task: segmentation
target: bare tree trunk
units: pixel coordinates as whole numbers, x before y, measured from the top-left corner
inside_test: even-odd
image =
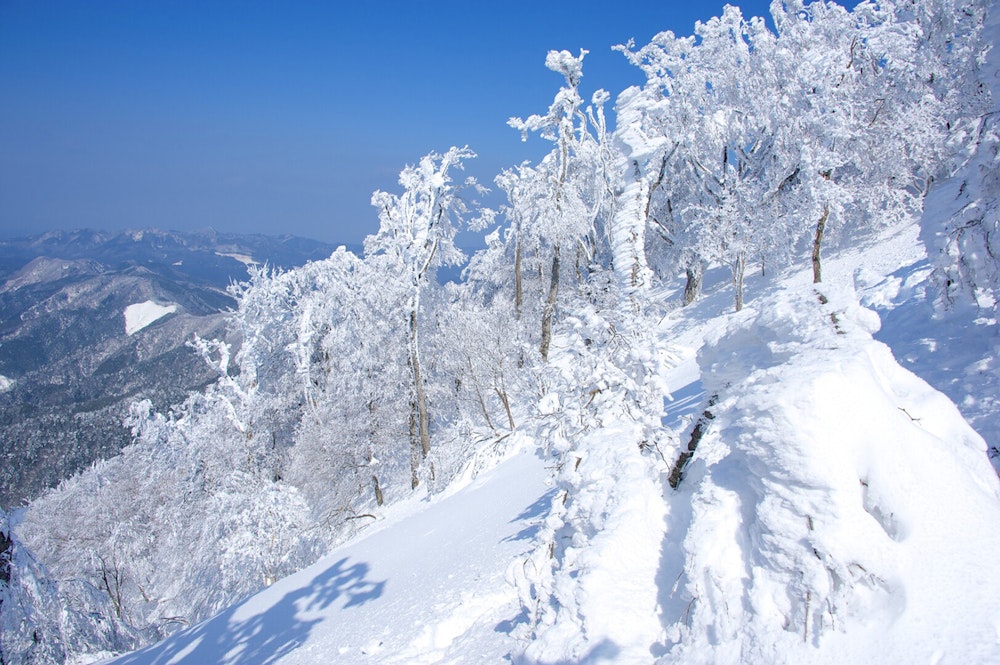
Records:
[[[115,611],[116,616],[121,619],[123,615],[122,586],[124,575],[121,571],[120,567],[114,562],[109,566],[103,557],[98,557],[101,564],[101,570],[102,582],[104,589],[111,601]]]
[[[501,378],[501,386],[495,388],[496,391],[501,400],[508,418],[509,425],[512,432],[516,427],[515,422],[513,418],[508,396]]]
[[[672,468],[668,481],[672,489],[677,489],[684,476],[684,471],[694,454],[705,432],[715,417],[711,411],[719,399],[717,394],[710,397],[706,408],[695,424],[686,451],[682,451]]]
[[[520,321],[521,317],[522,304],[523,300],[522,283],[522,250],[520,234],[518,234],[515,241],[515,263],[514,268],[515,272],[514,276],[515,280],[515,308],[516,320]]]
[[[547,362],[552,332],[552,321],[556,302],[558,294],[560,266],[559,247],[557,244],[553,249],[553,256],[550,285],[546,304],[543,311],[541,339],[540,351],[543,362]]]
[[[735,311],[739,312],[743,308],[744,302],[744,295],[743,290],[745,270],[745,263],[746,259],[744,254],[740,253],[736,260],[736,264],[733,268],[733,277],[735,289]]]
[[[369,421],[368,426],[368,462],[369,468],[373,468],[376,463],[376,457],[375,453],[378,430],[378,425],[376,417],[376,408],[375,399],[369,399],[367,405],[368,417]],[[372,478],[377,506],[383,505],[383,495],[377,475],[373,474]],[[371,380],[372,374],[370,370],[368,375]]]
[[[415,403],[411,402],[410,406],[409,421],[409,433],[411,444],[411,489],[415,489],[419,484],[419,475],[418,471],[420,462],[419,447],[417,440],[417,427],[416,408]]]
[[[704,273],[704,265],[700,260],[696,260],[686,268],[686,282],[683,297],[683,305],[686,306],[692,303],[700,295]]]
[[[13,545],[12,539],[4,532],[0,530],[0,582],[5,583],[9,583],[12,577]]]
[[[821,263],[820,252],[826,225],[829,213],[829,207],[827,204],[824,208],[823,213],[817,224],[812,253],[812,262],[814,283],[821,283]]]
[[[418,320],[417,315],[419,301],[416,296],[411,302],[410,325],[410,356],[409,361],[413,375],[413,390],[409,418],[409,436],[411,444],[411,488],[416,488],[419,484],[419,469],[421,461],[426,457],[424,445],[424,419],[426,415],[426,404],[423,389],[419,358]]]
[[[429,421],[427,407],[426,396],[422,380],[419,350],[417,307],[415,303],[410,315],[410,328],[411,358],[413,373],[419,429],[419,441],[421,458],[425,459],[430,452],[429,433]]]
[[[492,430],[496,431],[496,428],[493,423],[488,411],[485,400],[479,385],[478,381],[475,377],[471,361],[467,362],[469,366],[470,378],[473,385],[475,394],[478,402],[487,424]]]

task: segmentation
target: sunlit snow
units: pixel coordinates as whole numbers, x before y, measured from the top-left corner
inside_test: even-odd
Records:
[[[134,304],[125,308],[124,313],[126,334],[130,336],[143,329],[163,317],[177,311],[178,307],[176,304],[162,305],[156,303],[152,301],[145,301],[145,302]]]
[[[986,458],[984,443],[945,397],[896,363],[886,346],[872,339],[880,317],[857,304],[859,296],[876,295],[883,277],[921,260],[912,227],[886,233],[874,247],[850,249],[828,260],[828,279],[817,290],[805,274],[793,276],[737,314],[724,314],[730,295],[722,279],[698,303],[662,321],[658,340],[673,354],[661,377],[671,392],[665,421],[684,438],[712,392],[715,420],[676,491],[644,470],[644,464],[618,443],[629,437],[608,412],[606,426],[589,434],[573,468],[523,452],[448,497],[427,503],[416,498],[392,507],[368,532],[322,561],[202,623],[116,663],[278,662],[283,663],[493,663],[521,654],[530,662],[786,663],[809,662],[985,662],[1000,649],[1000,576],[981,563],[1000,547],[1000,488]],[[604,527],[566,552],[559,567],[542,574],[551,563],[545,529],[580,522],[589,506]],[[571,510],[558,516],[569,475],[578,477]],[[565,406],[550,393],[537,410],[548,419]],[[522,439],[527,451],[547,436],[543,427]],[[537,602],[554,603],[562,610],[532,617]],[[858,280],[857,265],[865,265],[874,286]],[[552,359],[557,366],[577,362],[566,352]],[[928,318],[914,334],[929,334],[935,324]]]
[[[508,568],[527,552],[550,501],[544,462],[527,450],[446,497],[428,504],[418,498],[392,507],[384,519],[356,541],[338,549],[317,564],[281,581],[202,624],[186,629],[163,642],[115,661],[122,665],[173,663],[363,663],[501,662],[517,644],[510,631],[524,621]]]
[[[245,254],[230,252],[218,252],[217,250],[216,255],[227,258],[231,258],[248,266],[259,265],[251,256]]]
[[[902,166],[897,154],[913,148],[915,162],[939,157],[908,137],[937,112],[957,119],[967,110],[935,105],[934,77],[924,86],[923,64],[965,63],[960,32],[946,32],[948,57],[910,62],[902,34],[930,29],[936,20],[908,23],[919,2],[852,40],[832,39],[869,22],[870,7],[852,16],[815,2],[774,16],[789,29],[773,39],[731,7],[687,42],[664,32],[655,50],[625,53],[643,64],[650,85],[620,98],[618,131],[608,153],[632,175],[615,179],[586,125],[578,87],[584,52],[551,51],[545,64],[567,80],[546,116],[510,119],[511,126],[561,143],[541,164],[500,180],[521,223],[516,234],[516,320],[504,311],[510,267],[501,244],[473,259],[464,291],[421,300],[436,264],[459,259],[451,223],[464,214],[447,171],[474,154],[466,148],[428,155],[399,175],[405,194],[374,193],[381,224],[362,258],[346,251],[284,274],[255,273],[233,318],[244,337],[235,356],[228,341],[197,339],[193,345],[221,378],[170,415],[152,414],[148,399],[129,414],[138,441],[123,456],[61,485],[28,508],[26,541],[37,553],[64,547],[63,558],[86,554],[62,578],[96,569],[118,616],[147,622],[131,643],[167,638],[112,661],[124,665],[199,663],[467,663],[693,665],[1000,662],[1000,536],[999,419],[996,311],[1000,275],[990,241],[1000,221],[954,216],[955,194],[995,204],[997,127],[973,148],[976,159],[951,182],[934,180],[921,232],[914,214],[937,167]],[[545,287],[545,255],[528,271],[532,304],[521,318],[521,237],[526,232],[551,253],[550,286]],[[933,245],[944,223],[974,232],[955,248],[956,279],[942,282]],[[127,497],[150,495],[127,529],[108,520],[107,560],[92,552],[93,531]],[[935,308],[935,285],[955,285],[978,271],[970,312]],[[130,335],[178,308],[147,301],[124,310]],[[657,208],[664,212],[664,253],[655,274],[642,237]],[[580,243],[575,275],[560,278],[560,250]],[[542,319],[539,346],[504,344]],[[75,495],[108,509],[72,520]],[[421,343],[422,311],[437,317],[439,335]],[[586,209],[596,190],[610,194],[613,212]],[[490,391],[502,401],[509,430],[491,418]],[[677,132],[678,170],[658,152]],[[664,277],[682,263],[698,289]],[[1000,14],[991,8],[987,41],[1000,42]],[[25,654],[36,648],[37,632],[19,632]],[[586,113],[603,137],[603,110]],[[39,597],[39,572],[22,596]],[[972,30],[972,8],[955,20]],[[653,190],[676,177],[672,192]],[[813,242],[812,269],[802,250]]]

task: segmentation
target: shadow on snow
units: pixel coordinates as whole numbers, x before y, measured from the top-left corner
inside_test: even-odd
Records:
[[[321,613],[339,599],[345,609],[379,598],[384,591],[385,581],[374,582],[368,579],[369,567],[366,563],[349,564],[348,558],[342,558],[317,576],[306,586],[290,591],[267,609],[245,619],[234,619],[241,606],[237,605],[198,625],[182,631],[157,644],[115,660],[115,665],[164,665],[168,663],[213,663],[262,665],[273,663],[305,642],[314,627],[322,622],[324,618],[299,619],[299,613]]]
[[[529,523],[516,534],[504,538],[502,542],[524,541],[533,540],[538,533],[542,520],[550,511],[557,489],[551,488],[513,519],[509,523],[514,524],[520,522],[527,522]]]

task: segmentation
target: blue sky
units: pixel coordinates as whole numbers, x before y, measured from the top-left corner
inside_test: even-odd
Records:
[[[690,35],[695,21],[720,13],[724,2],[628,4],[618,10],[609,2],[346,2],[169,0],[0,0],[0,237],[21,236],[58,228],[214,228],[220,231],[302,235],[332,242],[358,242],[377,229],[377,217],[369,202],[373,189],[397,190],[398,171],[427,152],[467,144],[480,155],[467,170],[488,184],[501,169],[538,156],[548,147],[538,138],[523,144],[506,119],[545,111],[562,80],[543,66],[548,49],[590,50],[584,64],[584,94],[603,87],[614,95],[641,78],[611,46],[633,38],[641,45],[662,29]],[[767,1],[739,3],[745,14],[766,15]]]

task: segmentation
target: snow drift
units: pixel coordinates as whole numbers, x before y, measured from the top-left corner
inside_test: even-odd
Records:
[[[887,347],[872,339],[879,317],[857,305],[853,292],[830,293],[824,288],[777,293],[735,322],[698,354],[704,386],[716,399],[712,422],[670,503],[660,582],[664,626],[663,663],[828,662],[986,662],[1000,651],[1000,578],[984,565],[1000,546],[1000,485],[986,458],[985,445],[949,400],[897,364]]]

